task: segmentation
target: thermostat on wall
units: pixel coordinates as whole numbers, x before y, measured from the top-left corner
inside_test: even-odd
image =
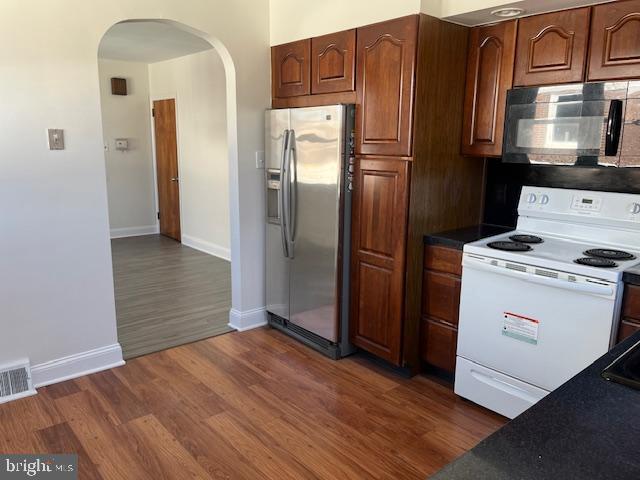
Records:
[[[115,146],[116,150],[121,151],[125,151],[129,150],[128,139],[124,138],[119,138],[121,139],[115,139]]]

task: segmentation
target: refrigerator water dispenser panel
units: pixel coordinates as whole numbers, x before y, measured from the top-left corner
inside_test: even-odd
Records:
[[[266,174],[267,178],[267,222],[279,224],[280,222],[280,197],[279,199],[280,191],[280,171],[276,169],[268,169]]]

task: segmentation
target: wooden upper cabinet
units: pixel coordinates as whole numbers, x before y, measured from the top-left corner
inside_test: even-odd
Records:
[[[352,235],[351,303],[350,338],[355,345],[400,366],[402,339],[407,216],[410,161],[390,157],[382,158],[357,159],[354,177]]]
[[[311,38],[311,56],[312,60],[311,71],[311,94],[351,91],[355,90],[355,64],[356,30],[348,30],[318,37]]]
[[[469,44],[464,111],[463,126],[462,153],[471,156],[501,156],[507,90],[512,87],[514,60],[515,54],[517,21],[513,20],[491,25],[471,28]]]
[[[518,28],[514,80],[514,86],[524,86],[579,82],[583,82],[587,50],[590,13],[590,8],[586,7],[527,17],[519,20]]]
[[[588,81],[631,78],[640,78],[640,0],[627,0],[598,5],[593,7],[591,27],[591,41],[588,72]]]
[[[361,154],[403,156],[410,156],[412,152],[412,115],[414,76],[416,57],[418,17],[414,15],[364,27],[357,30],[357,71],[356,88],[358,100],[356,126],[356,153]]]
[[[272,97],[282,98],[306,95],[310,94],[311,46],[311,40],[308,39],[272,47],[271,53],[272,61]]]

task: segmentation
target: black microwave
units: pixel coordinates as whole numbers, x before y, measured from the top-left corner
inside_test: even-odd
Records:
[[[622,81],[546,86],[513,89],[508,92],[505,119],[505,129],[503,143],[503,161],[513,163],[589,166],[640,167],[640,81]]]

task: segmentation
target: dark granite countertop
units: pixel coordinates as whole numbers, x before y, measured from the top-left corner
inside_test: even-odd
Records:
[[[623,282],[636,285],[640,285],[640,265],[629,269],[624,272],[623,277]]]
[[[640,479],[640,391],[603,379],[600,374],[612,361],[640,340],[640,331],[617,346],[573,378],[432,477],[434,479],[476,480],[481,479],[501,480],[588,479]]]
[[[474,226],[425,235],[424,240],[425,244],[446,246],[462,250],[464,245],[468,243],[492,236],[508,232],[514,230],[514,228],[487,224],[482,224]]]

